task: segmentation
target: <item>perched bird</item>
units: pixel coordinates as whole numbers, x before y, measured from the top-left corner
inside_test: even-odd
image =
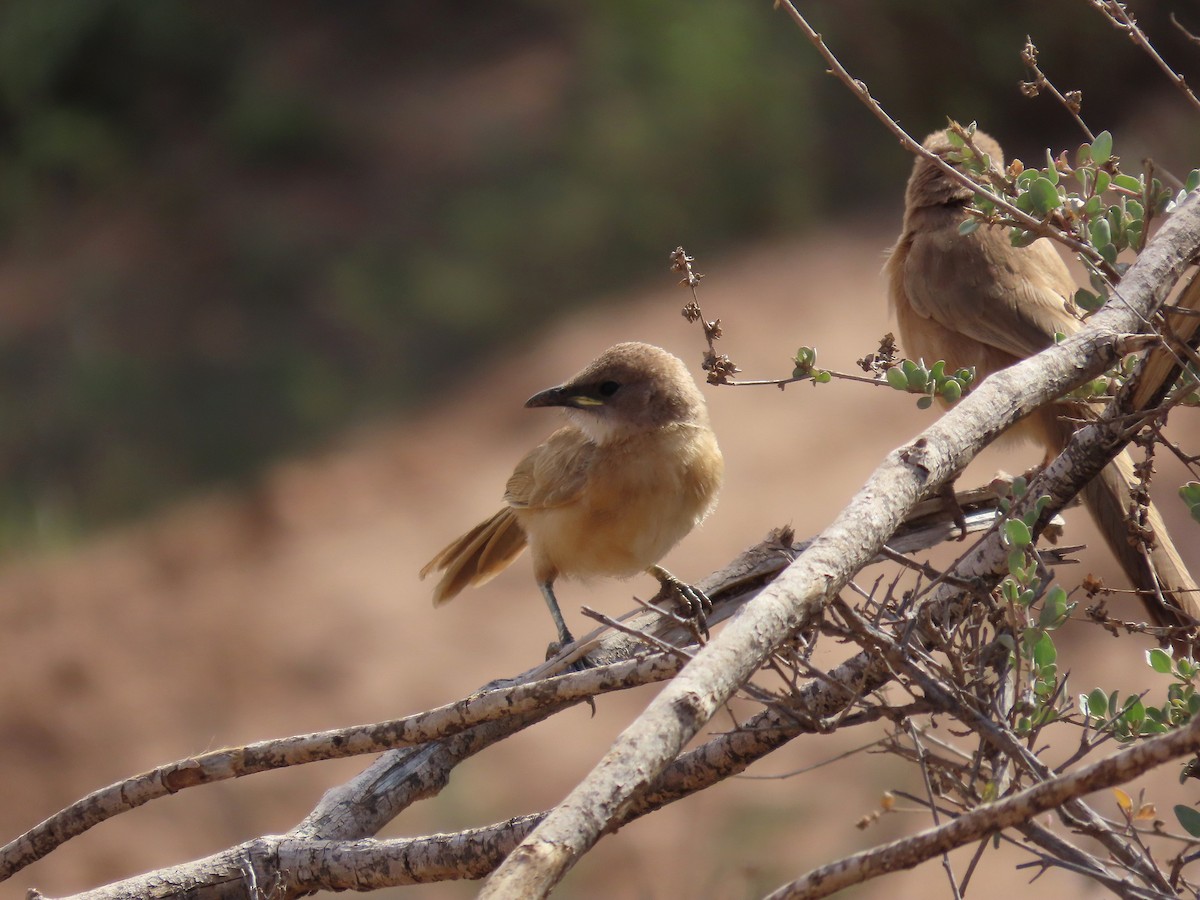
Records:
[[[1047,238],[1023,247],[1012,247],[1006,228],[983,226],[964,236],[958,231],[974,193],[929,160],[918,157],[907,185],[902,232],[885,265],[890,300],[905,354],[928,361],[945,360],[950,367],[974,366],[980,380],[1052,345],[1057,332],[1070,335],[1082,326],[1070,300],[1077,289],[1064,263]],[[1143,598],[1157,625],[1192,624],[1200,620],[1200,599],[1195,583],[1174,546],[1156,508],[1150,507],[1148,523],[1154,534],[1154,546],[1146,553],[1131,536],[1133,460],[1123,452],[1085,489],[1085,500],[1110,548]],[[1076,427],[1069,420],[1089,417],[1084,405],[1060,402],[1020,421],[1009,433],[1037,441],[1051,458],[1061,452]],[[1003,153],[994,138],[976,131],[973,144],[1003,170]],[[927,136],[924,147],[945,158],[953,148],[944,130]]]
[[[659,560],[714,508],[722,479],[723,459],[709,423],[704,399],[682,361],[652,344],[629,342],[612,346],[566,383],[533,395],[525,407],[563,407],[569,422],[520,460],[508,481],[501,510],[444,548],[419,573],[444,572],[432,595],[435,606],[448,601],[469,585],[484,584],[508,566],[529,544],[535,577],[563,644],[574,641],[555,598],[554,585],[557,577],[628,576],[648,571],[695,611],[706,598],[656,565]]]

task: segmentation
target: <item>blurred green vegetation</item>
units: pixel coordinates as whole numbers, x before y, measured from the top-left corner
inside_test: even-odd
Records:
[[[909,162],[771,4],[704,0],[403,4],[307,2],[172,4],[153,0],[5,0],[0,18],[0,548],[56,542],[93,526],[137,514],[194,485],[247,478],[276,455],[304,449],[350,423],[429,399],[430,387],[453,381],[553,317],[630,280],[665,271],[668,251],[679,243],[707,256],[723,245],[822,225],[849,210],[895,210]],[[1043,68],[1065,88],[1083,88],[1101,127],[1112,127],[1157,81],[1146,60],[1081,4],[948,4],[924,0],[850,0],[805,9],[852,71],[919,137],[952,115],[1006,136],[1017,154],[1079,139],[1051,100],[1021,98],[1019,51],[1027,32],[1043,50]],[[1191,52],[1157,10],[1146,24],[1176,60]]]

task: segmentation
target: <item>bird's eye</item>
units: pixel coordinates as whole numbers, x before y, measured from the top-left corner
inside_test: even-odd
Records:
[[[613,396],[618,391],[620,387],[619,383],[610,380],[604,382],[599,385],[598,392],[602,397],[608,398]]]

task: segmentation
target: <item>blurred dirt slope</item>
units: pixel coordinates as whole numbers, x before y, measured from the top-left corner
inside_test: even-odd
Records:
[[[462,389],[419,418],[379,424],[320,455],[278,466],[251,495],[201,497],[149,522],[102,536],[68,556],[13,565],[0,572],[0,652],[6,664],[0,703],[0,837],[6,840],[88,791],[154,765],[210,748],[410,713],[461,697],[492,677],[517,673],[539,659],[552,630],[523,558],[494,582],[435,613],[415,572],[443,543],[495,509],[513,462],[558,423],[549,413],[521,409],[527,395],[558,382],[610,343],[631,338],[656,342],[681,355],[697,370],[703,338],[677,314],[688,295],[665,272],[660,280],[515,345],[490,362],[465,358],[455,363],[472,374]],[[859,756],[788,780],[737,780],[631,826],[604,842],[561,886],[563,897],[750,897],[821,862],[925,825],[898,815],[863,833],[853,827],[886,787],[916,787],[914,775],[885,756]],[[665,562],[682,577],[697,578],[783,522],[808,535],[824,526],[887,451],[931,420],[895,392],[836,384],[820,388],[705,389],[729,467],[720,509]],[[888,327],[879,268],[897,216],[715,260],[701,256],[703,309],[726,323],[723,347],[751,377],[785,375],[797,345],[816,345],[823,365],[848,371]],[[300,819],[324,790],[366,764],[348,760],[186,792],[106,823],[0,887],[1,900],[20,897],[27,886],[58,894],[206,854],[253,835],[283,831]],[[652,693],[603,699],[595,719],[579,709],[484,754],[456,772],[447,791],[402,816],[388,833],[413,835],[489,822],[552,805],[587,770]],[[634,581],[563,585],[559,595],[572,624],[584,602],[617,614],[651,585]],[[1088,678],[1087,664],[1104,665],[1104,684],[1134,691],[1144,678],[1137,653],[1085,653],[1067,637],[1068,665]],[[813,764],[872,737],[853,734],[797,741],[753,772],[783,773]],[[1004,897],[1025,884],[1011,857],[988,857],[973,886],[974,897]],[[941,872],[933,864],[864,889],[861,897],[905,896]],[[433,885],[388,895],[424,898],[472,896],[474,885]],[[1052,872],[1034,890],[1046,895],[1083,896],[1082,883]],[[998,465],[1017,472],[1033,460],[1025,457],[981,460],[966,480],[985,480]],[[1094,536],[1083,512],[1074,512],[1067,540],[1092,542]],[[1114,577],[1103,556],[1085,557],[1086,568]],[[1164,510],[1176,528],[1188,527],[1169,497]]]

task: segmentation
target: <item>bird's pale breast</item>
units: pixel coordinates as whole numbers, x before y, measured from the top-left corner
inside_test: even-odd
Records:
[[[515,510],[535,552],[535,569],[571,577],[634,575],[655,564],[713,508],[721,482],[723,463],[713,435],[708,428],[681,424],[631,436],[596,449],[587,473],[587,485],[573,502],[552,508]]]

